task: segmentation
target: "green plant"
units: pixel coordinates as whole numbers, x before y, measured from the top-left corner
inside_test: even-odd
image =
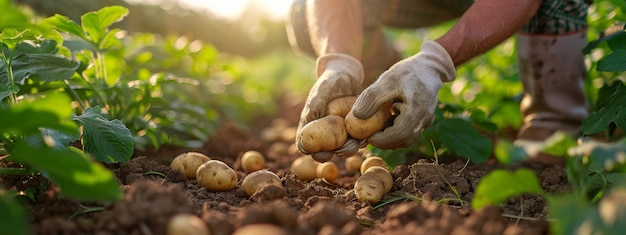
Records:
[[[79,67],[79,63],[68,58],[67,50],[59,46],[59,34],[44,25],[31,22],[25,14],[18,11],[9,13],[8,21],[0,21],[0,113],[0,156],[0,161],[16,163],[22,168],[7,167],[3,163],[0,168],[0,175],[10,174],[17,175],[41,174],[59,187],[62,196],[78,200],[89,201],[110,202],[121,198],[122,192],[113,174],[96,160],[108,163],[129,161],[135,147],[130,131],[118,120],[110,121],[98,106],[90,107],[84,106],[79,115],[75,114],[68,96],[61,92],[67,81]],[[0,188],[2,199],[2,214],[10,215],[8,219],[2,221],[3,228],[9,228],[12,234],[26,234],[28,226],[18,226],[25,223],[25,215],[20,207],[13,199],[15,193]],[[17,10],[9,1],[0,1],[3,10]],[[81,149],[72,146],[77,144]]]
[[[607,13],[608,6],[617,6],[617,9],[610,7],[613,18],[605,19],[603,14],[592,18],[601,20],[596,23],[604,28],[620,26],[609,35],[599,34],[600,38],[589,43],[583,52],[592,55],[600,54],[589,73],[597,77],[591,80],[600,81],[597,93],[590,93],[596,99],[592,106],[593,113],[584,120],[581,132],[584,136],[604,132],[608,142],[602,142],[585,137],[577,140],[563,133],[557,133],[543,143],[539,143],[534,147],[548,154],[566,157],[566,173],[574,191],[564,195],[548,194],[543,191],[536,176],[531,172],[519,170],[513,173],[503,170],[499,170],[492,172],[480,181],[472,204],[474,208],[479,208],[487,204],[498,204],[510,197],[525,193],[539,194],[547,198],[549,214],[554,221],[549,224],[552,234],[572,234],[576,233],[601,234],[619,234],[626,228],[620,223],[626,219],[626,206],[623,202],[626,197],[626,138],[616,135],[616,130],[626,128],[626,113],[622,112],[626,88],[620,75],[626,70],[626,52],[626,28],[623,24],[626,20],[626,4],[622,1],[597,1],[594,11]],[[508,163],[521,161],[527,158],[524,151],[501,139],[496,147],[496,155],[501,162]],[[510,189],[502,194],[502,188]],[[512,187],[510,182],[516,182]]]

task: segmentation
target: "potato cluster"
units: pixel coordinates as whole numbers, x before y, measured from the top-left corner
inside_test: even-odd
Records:
[[[172,160],[170,167],[184,174],[189,178],[195,178],[198,184],[206,188],[211,191],[224,191],[231,190],[237,187],[238,179],[236,171],[222,161],[216,160],[212,160],[207,156],[201,153],[195,152],[188,152],[179,155]],[[282,183],[279,177],[275,173],[265,169],[265,157],[260,152],[251,150],[243,153],[241,157],[241,167],[247,174],[241,182],[241,187],[247,196],[251,196],[261,188],[267,185],[274,185],[282,187]],[[173,223],[176,225],[180,223]]]
[[[212,191],[221,191],[230,190],[236,187],[238,180],[236,172],[232,168],[222,161],[210,159],[208,156],[198,152],[186,152],[175,157],[170,164],[171,168],[184,174],[186,177],[194,179],[202,186]]]
[[[357,96],[348,96],[336,99],[330,102],[327,107],[327,116],[321,118],[308,123],[303,126],[299,134],[300,145],[304,151],[313,155],[322,152],[332,152],[342,147],[349,138],[360,140],[365,139],[377,132],[383,130],[392,116],[390,105],[385,105],[378,110],[373,116],[367,119],[360,119],[355,117],[351,112],[351,108],[356,100]],[[325,161],[330,160],[330,157],[320,157],[317,161]]]
[[[309,181],[320,178],[328,181],[332,181],[336,179],[339,174],[339,170],[336,164],[332,162],[328,162],[320,163],[316,161],[309,155],[305,155],[296,159],[292,164],[290,170],[294,174],[295,174],[297,179],[304,181]]]

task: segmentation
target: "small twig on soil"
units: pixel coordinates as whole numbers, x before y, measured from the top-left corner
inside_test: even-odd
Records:
[[[150,171],[145,173],[143,174],[145,175],[157,175],[162,177],[163,178],[167,180],[169,180],[168,176],[163,173],[155,171]]]
[[[145,223],[146,222],[141,222],[139,225],[141,230],[144,235],[151,235],[153,234],[150,229]]]
[[[89,213],[101,211],[105,210],[105,208],[103,207],[91,207],[80,211],[76,212],[68,217],[68,220],[71,220],[77,216]]]
[[[547,219],[531,217],[520,216],[518,215],[502,214],[501,216],[506,218],[517,219],[518,221],[521,220],[537,221],[541,221],[544,220],[550,222],[554,222],[558,220],[551,219]]]
[[[373,207],[373,209],[377,209],[382,207],[386,205],[397,201],[409,199],[406,197],[401,196],[399,197],[395,197],[381,203]]]
[[[524,200],[520,200],[520,216],[524,216],[524,208],[523,204]],[[520,218],[517,218],[515,225],[516,224],[517,226],[520,220]]]
[[[461,205],[465,205],[470,203],[466,201],[458,198],[443,198],[441,199],[436,201],[437,204],[442,204],[446,202],[452,201],[461,203]]]
[[[433,141],[431,139],[431,146],[432,144],[435,160],[435,167],[437,171],[442,178],[448,186],[453,192],[454,193],[461,204],[464,205],[465,201],[462,200],[460,195],[456,187],[453,186],[448,179],[448,178],[445,177],[441,171],[438,159],[438,155]]]
[[[456,175],[460,175],[460,173],[464,171],[466,169],[470,162],[470,159],[468,158],[465,164],[456,174]]]

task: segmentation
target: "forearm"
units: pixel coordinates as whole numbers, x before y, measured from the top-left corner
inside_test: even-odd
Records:
[[[477,0],[459,20],[457,24],[449,31],[437,40],[447,51],[450,55],[455,65],[455,67],[486,51],[494,47],[517,32],[520,28],[534,16],[541,3],[541,0]]]
[[[339,53],[346,54],[361,60],[361,53],[363,45],[363,32],[360,0],[311,0],[307,2],[306,11],[309,31],[313,47],[317,55],[319,56],[331,53]]]

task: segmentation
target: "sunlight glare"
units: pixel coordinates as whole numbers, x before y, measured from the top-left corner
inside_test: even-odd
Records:
[[[242,12],[249,3],[254,2],[264,8],[263,10],[267,11],[272,18],[277,19],[281,19],[285,17],[289,8],[291,1],[287,0],[230,0],[226,1],[208,0],[178,0],[182,3],[194,7],[204,8],[221,17],[232,19],[239,17]]]

